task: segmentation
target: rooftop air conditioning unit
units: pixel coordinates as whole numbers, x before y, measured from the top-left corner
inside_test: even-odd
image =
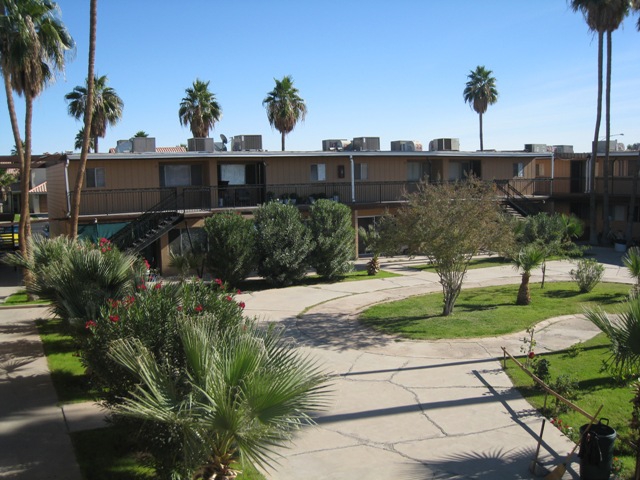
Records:
[[[380,151],[380,137],[355,137],[353,139],[352,146],[354,151]]]
[[[213,138],[197,137],[199,138],[191,138],[187,140],[187,150],[191,152],[214,152],[214,142]]]
[[[398,141],[391,141],[391,151],[404,151],[408,152],[417,151],[422,151],[423,149],[421,142],[415,141],[400,140]]]
[[[343,139],[330,139],[322,141],[322,151],[342,151],[346,149],[351,143],[349,140]]]
[[[233,137],[232,142],[232,151],[262,151],[262,135],[238,135]]]
[[[432,140],[429,144],[429,151],[460,151],[460,143],[458,138],[440,138]]]
[[[574,153],[574,150],[573,145],[555,145],[554,148],[555,153],[561,154],[565,154]]]
[[[131,151],[135,153],[154,152],[156,151],[156,139],[153,137],[133,137],[131,140],[132,147]]]
[[[547,145],[545,144],[525,144],[524,148],[525,152],[536,153],[547,153]]]
[[[606,141],[598,141],[597,144],[597,153],[605,153],[606,149]],[[609,150],[610,152],[614,151],[618,151],[618,147],[619,143],[615,140],[610,140],[609,146]]]
[[[133,144],[134,143],[130,140],[118,140],[115,149],[115,153],[128,153],[132,152]]]

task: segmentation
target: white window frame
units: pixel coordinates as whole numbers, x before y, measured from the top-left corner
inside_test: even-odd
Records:
[[[516,162],[518,163],[513,163],[513,177],[518,178],[522,178],[525,176],[524,167],[524,163],[522,162]]]
[[[312,164],[310,167],[310,181],[317,182],[326,181],[326,164],[322,163],[320,164]]]

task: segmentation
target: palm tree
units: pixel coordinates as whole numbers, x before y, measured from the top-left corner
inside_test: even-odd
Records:
[[[289,75],[280,80],[274,79],[275,83],[275,87],[262,102],[267,111],[268,120],[271,126],[281,133],[281,141],[282,151],[285,151],[285,136],[291,132],[299,121],[304,121],[306,116],[307,110],[304,100],[298,94],[298,89],[293,86],[293,78]]]
[[[491,76],[492,71],[487,69],[483,66],[478,66],[470,72],[463,94],[465,102],[469,104],[473,110],[479,114],[480,146],[480,150],[483,150],[483,115],[487,110],[489,105],[495,104],[498,99],[498,92],[496,88],[496,79]]]
[[[628,250],[626,254],[622,259],[624,265],[627,269],[630,276],[636,280],[636,283],[633,288],[631,294],[632,297],[639,296],[640,290],[640,248],[637,247],[633,247]]]
[[[610,163],[609,159],[610,133],[611,81],[612,55],[612,32],[619,28],[620,25],[629,12],[629,5],[628,0],[610,0],[605,3],[607,9],[605,13],[605,17],[607,21],[603,23],[606,29],[607,47],[606,83],[605,102],[605,132],[606,136],[605,151],[605,157],[603,167],[603,238],[608,238],[610,228],[609,213],[609,184],[608,180]]]
[[[59,18],[57,5],[49,0],[3,0],[0,6],[0,65],[5,85],[5,90],[14,139],[21,166],[21,187],[22,195],[19,232],[21,253],[27,258],[29,240],[31,235],[28,191],[29,187],[31,163],[33,101],[44,89],[48,82],[53,80],[56,72],[64,70],[67,53],[75,43]],[[13,99],[13,91],[25,98],[25,119],[24,148],[23,150]],[[25,279],[28,284],[32,280],[27,272]]]
[[[134,138],[146,138],[150,135],[144,131],[141,130],[135,133]]]
[[[107,86],[108,80],[107,75],[94,77],[93,115],[92,113],[90,135],[94,148],[94,152],[98,153],[98,138],[105,138],[107,126],[115,126],[121,118],[124,105],[123,101],[113,88]],[[83,119],[85,114],[88,96],[88,88],[84,86],[76,86],[73,91],[65,95],[65,99],[68,103],[68,111],[69,115],[77,119]]]
[[[609,1],[597,0],[571,0],[570,4],[574,11],[581,11],[590,30],[597,33],[598,37],[598,85],[596,122],[592,146],[592,151],[590,159],[589,189],[590,195],[590,244],[597,244],[596,200],[595,181],[597,153],[597,145],[599,137],[602,113],[603,71],[603,55],[604,33],[615,30],[623,19],[627,8],[625,0],[613,0]],[[608,176],[608,153],[610,134],[608,129],[603,176]],[[607,75],[610,81],[610,47],[609,45]],[[605,209],[603,214],[606,220],[608,213]],[[605,188],[608,194],[607,182],[605,177]],[[605,220],[606,228],[609,222]],[[610,41],[610,34],[606,36]]]
[[[78,132],[76,135],[74,145],[74,149],[77,150],[81,150],[83,145],[84,135],[85,130],[83,126]],[[93,138],[89,138],[89,149],[93,149],[94,147]]]
[[[611,342],[611,357],[607,363],[609,368],[618,375],[625,377],[629,375],[637,375],[640,371],[640,296],[628,300],[622,311],[611,317],[600,308],[586,311],[586,318],[603,331]]]
[[[215,95],[209,91],[209,81],[206,82],[196,79],[191,87],[185,90],[186,96],[182,99],[179,110],[179,117],[181,125],[189,126],[194,138],[201,138],[208,137],[210,130],[214,128],[215,123],[219,121],[222,116],[222,111],[220,106],[216,100]]]
[[[139,387],[121,404],[114,407],[117,413],[178,428],[182,436],[182,457],[187,461],[187,474],[199,479],[222,478],[235,478],[238,463],[245,459],[259,466],[269,465],[275,455],[274,448],[285,446],[291,440],[292,432],[311,421],[307,412],[318,411],[324,406],[326,391],[326,377],[309,358],[292,350],[279,332],[245,324],[220,329],[213,317],[184,318],[178,326],[187,365],[188,378],[177,378],[171,366],[158,362],[153,355],[137,338],[118,339],[113,343],[110,354],[115,361],[126,368],[140,380]]]
[[[83,185],[90,144],[90,136],[94,133],[94,148],[97,153],[98,145],[97,134],[98,136],[102,125],[106,130],[106,122],[103,126],[100,122],[104,111],[100,111],[101,105],[96,102],[99,97],[96,93],[95,63],[97,20],[97,0],[90,0],[90,30],[86,95],[84,99],[84,105],[82,105],[81,98],[77,98],[72,103],[77,107],[75,118],[79,118],[82,114],[84,121],[84,128],[80,159],[80,165],[77,172],[73,193],[70,216],[71,230],[70,234],[73,239],[77,238],[82,189]],[[105,84],[107,78],[101,77]],[[105,94],[104,90],[101,94]]]
[[[545,255],[544,251],[534,244],[525,246],[521,249],[513,260],[514,266],[517,270],[522,270],[522,280],[518,292],[516,304],[519,305],[529,305],[531,302],[529,283],[531,275],[531,271],[535,268],[541,265],[544,260]]]

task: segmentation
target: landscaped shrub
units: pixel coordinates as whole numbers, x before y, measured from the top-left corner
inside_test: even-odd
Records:
[[[550,386],[550,388],[563,397],[569,400],[575,400],[578,392],[578,383],[574,376],[567,374],[560,374]],[[568,411],[569,407],[563,402],[556,398],[555,401],[555,407],[556,413],[564,413]]]
[[[572,278],[577,284],[581,293],[587,293],[593,290],[593,289],[601,280],[604,274],[605,267],[594,259],[582,259],[578,261],[577,268],[570,271],[570,274]]]
[[[245,304],[236,302],[233,294],[224,290],[221,282],[210,285],[198,281],[179,285],[141,284],[134,294],[118,299],[109,299],[98,317],[85,323],[86,333],[82,343],[82,359],[92,382],[107,405],[113,408],[136,392],[139,381],[136,375],[117,363],[108,354],[112,342],[128,339],[144,347],[158,364],[163,365],[170,376],[175,387],[173,394],[177,396],[187,395],[187,374],[186,367],[188,360],[179,335],[180,324],[188,321],[208,323],[215,323],[218,331],[223,332],[244,322],[242,312]],[[139,441],[153,457],[155,468],[160,478],[175,479],[183,469],[185,460],[182,453],[182,444],[184,440],[181,429],[177,426],[129,419],[124,422],[131,425],[138,432]]]
[[[296,207],[275,202],[271,202],[260,207],[255,213],[256,243],[256,249],[258,257],[258,273],[270,283],[278,287],[287,286],[300,281],[304,276],[309,266],[309,255],[314,245],[311,234],[300,218],[300,214]]]
[[[547,385],[551,377],[550,367],[550,363],[548,359],[536,357],[533,363],[533,367],[532,369],[534,374],[541,380]]]
[[[205,268],[216,278],[222,278],[231,285],[236,285],[247,277],[256,267],[255,242],[255,229],[253,221],[234,213],[221,213],[205,219],[204,228],[207,236],[208,248],[205,259]]]
[[[96,318],[108,298],[119,298],[131,293],[143,274],[144,267],[142,261],[137,257],[123,253],[111,245],[107,239],[101,239],[97,244],[70,240],[64,237],[58,237],[52,240],[35,237],[31,245],[33,254],[29,260],[21,259],[17,253],[12,261],[19,262],[33,273],[34,281],[26,286],[30,293],[51,301],[53,313],[68,323],[81,329],[85,322]]]
[[[351,210],[345,205],[328,200],[318,200],[310,209],[310,216],[308,225],[315,242],[314,248],[310,256],[310,263],[319,275],[330,280],[333,280],[352,270],[355,253],[355,231],[352,225]]]

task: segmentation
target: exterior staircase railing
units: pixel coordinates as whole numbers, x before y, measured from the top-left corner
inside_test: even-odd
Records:
[[[506,180],[494,182],[497,188],[504,195],[506,203],[524,217],[528,216],[535,215],[541,212],[541,210],[536,203],[524,195]]]
[[[168,192],[168,196],[145,212],[111,237],[110,241],[122,251],[133,252],[138,252],[158,239],[184,218],[184,210],[179,208],[177,191]]]

